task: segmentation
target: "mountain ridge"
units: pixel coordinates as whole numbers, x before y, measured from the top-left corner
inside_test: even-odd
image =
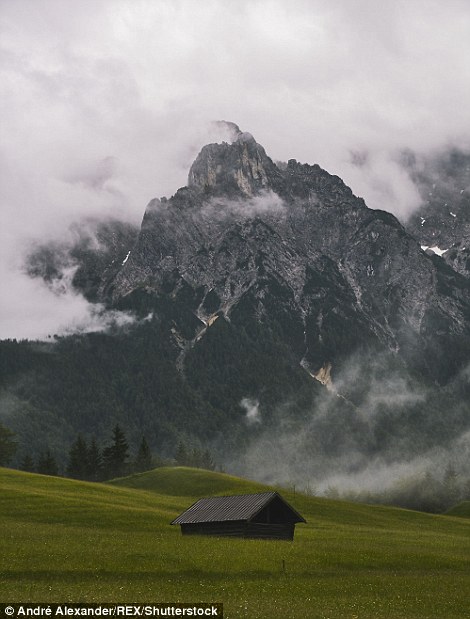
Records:
[[[470,342],[470,287],[466,281],[427,256],[394,216],[384,211],[369,209],[338,177],[331,175],[316,165],[301,164],[291,159],[283,170],[275,164],[251,135],[239,131],[233,143],[211,144],[203,148],[190,169],[187,187],[179,189],[171,199],[151,200],[146,210],[138,239],[128,259],[102,294],[116,304],[143,287],[148,293],[178,296],[180,289],[191,289],[193,298],[188,307],[198,321],[211,317],[204,309],[207,295],[211,297],[211,314],[221,312],[227,317],[242,299],[249,297],[258,319],[267,312],[266,286],[277,285],[286,299],[286,311],[304,334],[305,351],[302,357],[314,372],[335,360],[329,350],[321,354],[326,303],[318,303],[318,294],[336,296],[341,289],[350,301],[336,304],[326,316],[345,332],[353,314],[355,325],[368,324],[368,338],[395,352],[406,351],[410,337],[424,350],[436,348],[429,338],[430,330]],[[442,378],[445,367],[433,373],[434,380]],[[424,362],[421,369],[432,373],[432,368]],[[327,287],[313,284],[328,281]]]

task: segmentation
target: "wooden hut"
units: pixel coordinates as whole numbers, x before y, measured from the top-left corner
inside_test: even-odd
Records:
[[[172,525],[179,524],[183,535],[204,535],[293,540],[295,524],[301,522],[306,523],[305,519],[297,512],[276,492],[266,492],[257,494],[225,496],[219,496],[200,499],[171,522]]]

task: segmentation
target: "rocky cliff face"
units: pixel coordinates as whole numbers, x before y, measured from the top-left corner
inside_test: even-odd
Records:
[[[404,164],[421,195],[422,203],[407,223],[407,229],[422,245],[443,258],[453,269],[467,277],[470,277],[470,153],[455,149],[431,157],[418,159],[415,155],[409,153],[404,158]]]
[[[85,220],[69,229],[70,237],[67,241],[57,242],[47,245],[39,245],[30,252],[25,267],[28,274],[32,277],[41,277],[55,292],[65,291],[70,287],[77,289],[92,303],[101,299],[101,289],[109,282],[113,280],[122,265],[126,262],[129,249],[135,244],[139,231],[134,225],[117,220],[100,221]]]
[[[291,160],[285,165],[276,165],[252,136],[233,126],[234,142],[205,145],[189,171],[188,184],[169,199],[152,200],[146,210],[138,239],[114,278],[102,283],[100,297],[115,305],[138,306],[137,297],[145,295],[147,308],[153,299],[169,298],[184,308],[180,319],[174,318],[174,333],[183,352],[203,337],[216,315],[240,325],[254,321],[274,325],[304,367],[314,375],[332,363],[332,376],[337,365],[361,345],[389,350],[403,361],[436,380],[446,380],[470,359],[470,282],[437,258],[427,255],[391,214],[369,208],[337,177],[320,168]]]

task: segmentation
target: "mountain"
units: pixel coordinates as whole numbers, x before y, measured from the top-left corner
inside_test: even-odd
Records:
[[[403,164],[418,190],[422,200],[420,207],[415,211],[407,223],[407,229],[425,248],[430,248],[444,259],[453,269],[470,278],[470,153],[454,148],[428,157],[419,157],[410,152],[403,154]]]
[[[113,279],[126,259],[129,249],[136,241],[139,230],[132,224],[118,220],[108,220],[104,221],[89,219],[72,225],[70,232],[71,241],[55,241],[47,245],[39,244],[30,252],[27,260],[26,271],[32,277],[41,277],[56,293],[71,287],[81,292],[89,302],[99,302],[99,291],[103,283]]]
[[[182,304],[188,316],[175,326],[175,337],[180,338],[182,351],[203,335],[218,316],[236,324],[276,322],[284,340],[303,366],[314,375],[331,367],[332,376],[344,360],[360,346],[385,348],[426,376],[444,383],[461,369],[470,357],[470,283],[423,251],[417,242],[390,213],[370,209],[337,177],[320,168],[291,160],[285,165],[276,165],[252,136],[235,127],[233,143],[205,145],[189,171],[188,184],[169,199],[152,200],[146,209],[140,233],[127,261],[119,269],[112,280],[101,287],[103,299],[120,307],[138,307],[142,296],[171,298]]]
[[[470,328],[470,280],[432,252],[424,252],[420,240],[388,212],[370,209],[341,179],[317,166],[297,162],[275,163],[251,135],[229,122],[232,141],[205,145],[189,170],[188,183],[171,197],[150,200],[139,230],[113,222],[99,225],[96,234],[81,233],[73,246],[36,248],[29,259],[29,271],[57,288],[73,267],[71,285],[108,309],[134,312],[134,323],[105,332],[57,338],[49,343],[0,342],[0,376],[3,398],[0,421],[17,433],[23,450],[18,452],[18,462],[28,446],[38,454],[48,443],[64,464],[69,446],[78,432],[105,441],[114,423],[120,423],[135,446],[144,434],[153,450],[170,459],[181,439],[200,448],[210,447],[217,461],[228,469],[271,482],[311,479],[324,485],[338,478],[390,479],[390,471],[410,470],[417,458],[422,466],[445,467],[451,456],[456,467],[468,467]]]

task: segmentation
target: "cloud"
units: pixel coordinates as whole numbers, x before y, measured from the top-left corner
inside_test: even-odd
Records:
[[[265,216],[274,215],[278,215],[285,211],[285,205],[283,201],[277,194],[270,190],[266,191],[261,191],[258,195],[243,199],[236,199],[232,200],[221,198],[215,198],[210,200],[204,204],[198,216],[210,222],[215,221],[224,221],[228,218],[232,217],[238,219],[247,219],[261,215]]]
[[[398,367],[392,357],[374,354],[369,357],[353,355],[336,374],[333,391],[323,390],[315,399],[312,406],[296,419],[295,406],[288,402],[281,403],[267,415],[269,421],[259,426],[248,442],[242,457],[227,463],[227,468],[238,474],[264,482],[313,489],[318,493],[326,493],[333,487],[342,492],[382,492],[395,485],[400,479],[423,475],[428,472],[440,477],[450,462],[461,476],[470,476],[470,424],[464,395],[469,383],[469,369],[465,369],[447,391],[415,383],[406,370]],[[244,399],[241,406],[255,419],[259,401]],[[270,456],[276,452],[275,462]]]
[[[32,238],[60,238],[71,222],[84,217],[121,217],[138,224],[151,197],[173,194],[186,180],[189,166],[204,143],[220,139],[210,122],[216,119],[232,120],[255,136],[273,159],[316,163],[343,178],[372,207],[390,210],[405,219],[420,199],[396,159],[403,148],[426,153],[451,145],[470,147],[470,131],[464,102],[470,99],[469,37],[470,9],[467,0],[422,0],[387,4],[360,0],[331,3],[326,0],[269,0],[223,3],[211,0],[200,5],[190,0],[98,0],[67,3],[57,0],[4,0],[1,12],[2,149],[0,154],[2,231],[0,277],[12,284],[10,299],[0,308],[10,335],[34,334],[34,307],[53,306],[54,298],[37,285],[23,280],[20,257]],[[351,151],[364,153],[368,163],[359,166]],[[31,324],[26,318],[24,294],[29,295]],[[16,309],[25,317],[15,325]],[[58,314],[67,320],[65,307]]]
[[[261,415],[259,409],[259,401],[255,399],[247,398],[243,398],[240,403],[240,405],[245,411],[245,419],[248,425],[260,424],[262,420],[261,419]]]
[[[380,150],[369,153],[361,164],[357,165],[357,155],[351,157],[351,166],[345,165],[345,172],[350,186],[354,187],[355,193],[364,197],[368,205],[379,209],[393,212],[400,220],[406,221],[410,214],[420,206],[422,199],[418,189],[397,157],[398,153],[392,149],[391,151]]]
[[[68,270],[62,280],[55,280],[52,286],[47,287],[42,280],[29,278],[25,275],[19,277],[18,272],[2,273],[2,285],[7,293],[3,295],[2,306],[2,319],[0,323],[0,339],[16,337],[27,339],[46,339],[54,335],[64,335],[76,332],[102,331],[114,326],[123,326],[135,320],[129,313],[107,310],[100,304],[90,304],[70,286],[73,270]]]

